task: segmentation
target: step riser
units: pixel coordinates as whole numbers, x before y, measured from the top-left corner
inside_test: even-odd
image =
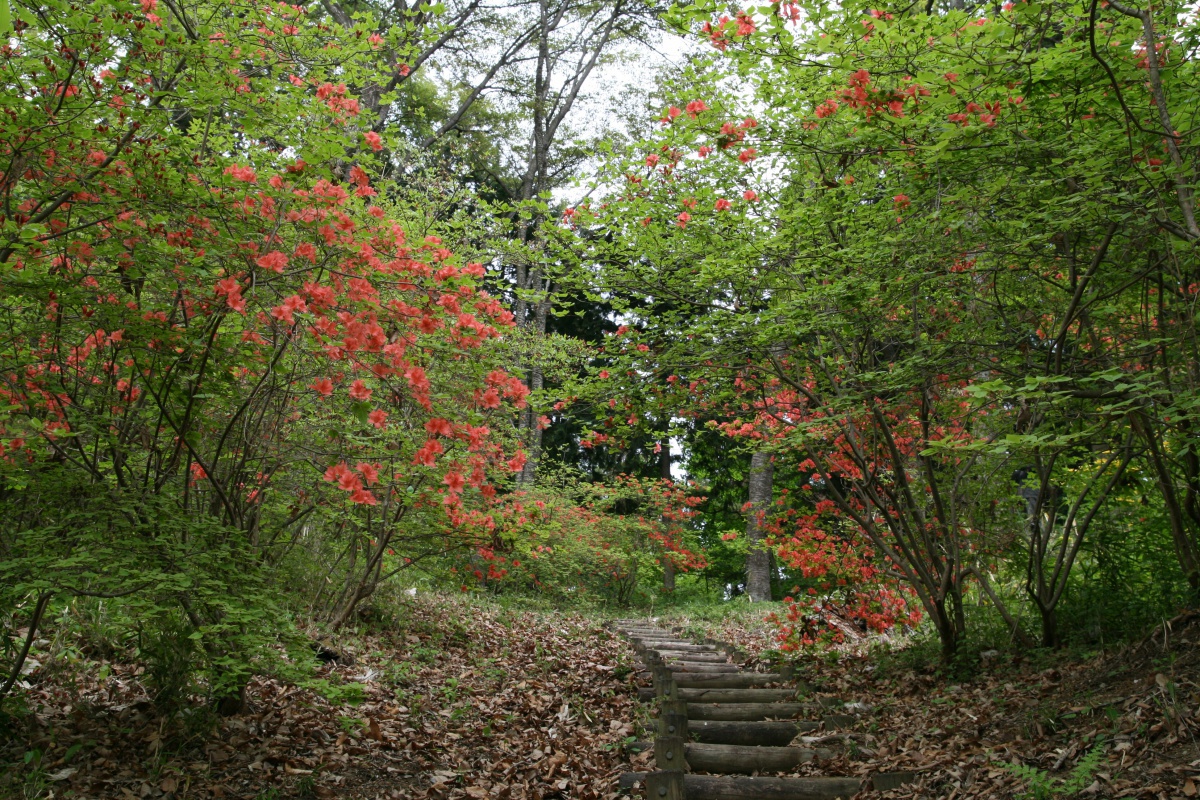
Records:
[[[645,654],[652,658],[656,655],[663,660],[672,660],[696,663],[725,664],[730,663],[725,655],[713,653],[703,653],[674,650],[659,650],[646,650]]]
[[[832,757],[832,751],[825,749],[816,750],[793,747],[745,746],[697,743],[685,745],[685,754],[688,767],[693,771],[717,774],[744,774],[750,772],[785,772],[815,761],[826,761]]]
[[[758,721],[776,719],[789,719],[814,712],[814,705],[809,703],[743,703],[731,704],[699,703],[687,702],[687,718],[696,720],[733,721]]]
[[[689,702],[706,703],[766,703],[794,701],[798,693],[796,689],[680,689],[679,698]]]
[[[817,730],[819,726],[818,722],[808,721],[759,722],[701,721],[689,720],[687,734],[698,742],[707,744],[767,747],[785,747],[791,743],[797,735]]]
[[[750,798],[760,797],[772,800],[835,800],[839,797],[845,798],[851,795],[817,795],[811,794],[816,787],[810,784],[805,788],[797,788],[795,794],[782,794],[770,791],[771,787],[762,785],[753,789],[762,793],[749,795]],[[682,775],[682,790],[683,800],[722,800],[727,797],[731,800],[743,800],[747,795],[721,795],[712,790],[696,792],[697,784],[709,776]],[[900,787],[914,779],[914,774],[910,772],[899,773],[877,773],[869,778],[869,786],[876,791],[884,791]],[[637,783],[647,783],[655,773],[635,772],[621,773],[619,781],[619,788],[629,790]],[[742,778],[749,781],[808,781],[829,779],[797,778]],[[712,777],[714,781],[731,780],[727,778]],[[673,794],[669,791],[662,796],[667,797]],[[861,789],[861,785],[855,787],[855,793]],[[651,795],[656,798],[659,794],[655,792]],[[694,793],[688,794],[690,788]]]
[[[696,644],[681,640],[661,640],[635,639],[638,645],[644,648],[651,649],[677,649],[682,651],[699,652],[716,652],[720,649],[712,645]]]
[[[855,778],[761,778],[713,776],[686,774],[677,776],[661,772],[646,775],[648,798],[677,796],[682,800],[848,800],[862,789],[862,781]],[[677,789],[661,792],[657,790],[671,780],[677,780],[682,779],[681,792]]]
[[[681,673],[675,673],[675,681],[678,688],[683,689],[731,689],[754,688],[783,682],[781,676],[769,673],[755,674],[747,673],[723,675],[719,677],[698,677],[693,674]]]

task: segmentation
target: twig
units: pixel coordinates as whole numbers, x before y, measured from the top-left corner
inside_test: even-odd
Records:
[[[22,650],[18,655],[10,675],[4,685],[0,690],[0,699],[4,698],[16,682],[21,673],[28,654],[35,639],[38,627],[50,600],[53,596],[53,592],[42,592],[39,596],[31,617],[29,628]]]

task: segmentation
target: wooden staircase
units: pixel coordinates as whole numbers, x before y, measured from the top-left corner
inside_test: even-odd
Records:
[[[656,771],[623,773],[620,786],[627,791],[644,784],[648,800],[848,800],[863,789],[885,790],[898,787],[912,778],[911,773],[878,773],[865,779],[845,776],[773,777],[762,773],[787,773],[801,765],[829,760],[833,754],[828,748],[796,746],[792,742],[801,734],[851,728],[858,722],[855,716],[836,713],[842,703],[807,699],[808,689],[795,681],[789,666],[783,665],[768,673],[744,670],[735,647],[712,640],[692,643],[653,623],[619,619],[613,628],[630,639],[646,670],[639,675],[653,683],[638,690],[640,700],[654,704],[656,727],[654,742],[636,742],[632,749],[653,751]]]

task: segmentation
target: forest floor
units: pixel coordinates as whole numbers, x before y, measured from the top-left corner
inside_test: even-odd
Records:
[[[649,754],[629,758],[623,747],[643,734],[644,708],[634,700],[634,652],[596,619],[577,614],[516,611],[476,601],[428,596],[408,602],[401,619],[332,644],[349,664],[325,664],[313,679],[296,683],[259,677],[249,687],[247,712],[227,719],[201,713],[165,719],[148,696],[139,667],[118,657],[100,659],[72,649],[28,677],[27,712],[0,740],[0,798],[364,798],[591,800],[616,798],[619,772],[647,768]],[[867,706],[834,762],[801,769],[808,773],[863,775],[878,771],[916,771],[917,781],[891,793],[863,793],[861,798],[964,798],[1055,797],[1176,798],[1197,796],[1200,785],[1200,713],[1200,617],[1178,619],[1137,644],[1102,654],[993,653],[955,681],[915,657],[862,646],[800,661],[801,671],[816,690]],[[744,612],[717,622],[675,617],[662,622],[741,645],[752,657],[772,650],[770,628]]]
[[[302,686],[259,677],[247,689],[248,710],[223,720],[208,714],[165,720],[151,701],[137,666],[117,660],[75,658],[29,676],[28,713],[6,743],[0,738],[0,798],[241,798],[263,800],[290,798],[432,798],[436,800],[568,797],[587,799],[615,796],[623,742],[632,737],[636,703],[628,679],[634,654],[595,620],[576,615],[514,612],[477,603],[429,596],[410,602],[397,629],[341,638],[334,645],[348,665],[328,664]]]

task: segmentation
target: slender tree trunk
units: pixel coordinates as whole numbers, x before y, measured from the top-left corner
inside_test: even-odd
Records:
[[[529,485],[535,483],[537,468],[541,454],[542,430],[539,424],[537,411],[531,403],[523,415],[524,424],[527,459],[518,478],[518,483]],[[530,281],[533,287],[544,291],[544,295],[538,301],[534,309],[534,315],[530,324],[534,332],[540,337],[545,337],[550,307],[550,284],[548,280],[543,287],[540,272],[535,271]],[[544,386],[544,375],[540,366],[535,365],[530,369],[528,382],[529,390],[536,395]]]
[[[16,683],[20,676],[46,610],[53,596],[52,592],[45,591],[39,595],[30,617],[28,631],[24,642],[14,661],[10,674],[0,689],[0,699],[4,698]]]
[[[1157,479],[1169,522],[1177,558],[1190,586],[1194,603],[1200,596],[1200,548],[1193,537],[1186,515],[1182,507],[1166,455],[1162,452],[1157,430],[1151,426],[1141,412],[1134,412],[1130,418],[1134,429],[1147,446],[1147,453]]]
[[[769,509],[773,492],[773,465],[770,453],[759,451],[752,454],[749,479],[749,498],[750,506],[747,519],[747,537],[749,545],[746,564],[747,581],[746,588],[751,602],[771,601],[770,553],[762,543],[765,536],[763,518]]]
[[[676,571],[674,563],[669,554],[664,554],[663,563],[663,590],[667,593],[674,593],[676,586]],[[672,481],[670,444],[669,438],[663,440],[661,444],[660,463],[660,476],[663,480],[668,482]],[[667,526],[667,521],[664,517],[662,524]]]
[[[1010,633],[1014,640],[1025,647],[1031,648],[1035,645],[1032,640],[1021,628],[1017,621],[1008,610],[1006,606],[995,593],[983,569],[970,568],[970,573],[974,575],[980,586],[990,599],[993,605],[1009,627]]]
[[[664,557],[663,562],[663,590],[667,593],[674,593],[676,586],[676,569],[674,564],[670,557]]]

